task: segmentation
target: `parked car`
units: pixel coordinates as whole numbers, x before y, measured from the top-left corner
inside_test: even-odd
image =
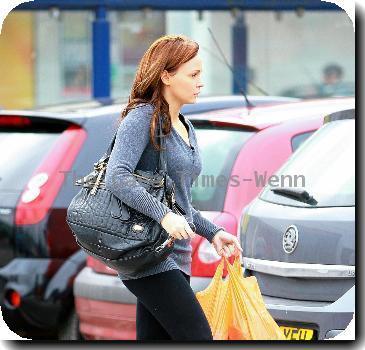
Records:
[[[308,137],[322,125],[324,114],[354,107],[354,98],[340,98],[283,104],[275,106],[258,107],[250,111],[240,108],[190,115],[188,117],[193,124],[196,131],[203,165],[202,173],[192,188],[192,203],[204,216],[233,234],[237,234],[238,225],[242,209],[254,199],[267,182],[268,177],[274,173],[300,145]],[[75,278],[74,289],[75,302],[81,335],[85,339],[135,339],[135,309],[136,298],[129,291],[118,277],[116,271],[88,256],[86,267]],[[207,287],[216,270],[220,257],[206,239],[198,235],[192,241],[192,274],[190,283],[195,293]],[[219,186],[211,182],[211,177],[220,181]]]
[[[276,173],[272,182],[265,187],[258,197],[244,209],[239,230],[240,241],[243,248],[243,263],[245,270],[245,276],[255,276],[257,280],[269,311],[283,328],[287,337],[299,340],[320,340],[332,338],[344,330],[352,319],[355,309],[355,132],[354,109],[343,111],[325,117],[326,123],[303,144]]]
[[[88,173],[94,162],[103,155],[115,131],[116,123],[125,101],[103,100],[60,104],[25,110],[0,110],[0,117],[0,302],[3,318],[11,330],[21,336],[33,339],[59,337],[77,337],[78,331],[74,309],[73,282],[78,272],[85,266],[86,256],[79,248],[65,220],[67,207],[78,190],[74,185],[75,180]],[[247,105],[243,96],[219,97],[200,98],[198,103],[187,107],[188,111],[202,112],[216,109]],[[250,96],[252,104],[272,104],[293,101],[289,98]]]

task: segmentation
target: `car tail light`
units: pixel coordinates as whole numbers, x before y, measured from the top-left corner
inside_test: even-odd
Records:
[[[217,254],[213,245],[209,243],[206,239],[202,239],[201,243],[197,250],[196,254],[194,254],[192,261],[192,275],[202,277],[213,277],[216,271],[218,265],[222,258],[221,256]],[[234,259],[233,254],[228,260],[233,265]],[[228,268],[224,267],[223,274],[224,278],[227,274],[227,269]]]
[[[198,252],[198,257],[200,261],[201,262],[205,264],[210,264],[215,263],[221,259],[221,257],[216,251],[213,245],[209,243],[205,238],[201,243],[198,249],[197,254]]]
[[[31,125],[31,121],[30,119],[26,117],[16,116],[1,116],[0,121],[0,127],[20,127],[18,128],[25,127]]]
[[[26,225],[35,224],[44,219],[59,191],[64,181],[65,173],[69,172],[74,161],[86,137],[86,132],[80,127],[75,125],[71,125],[61,133],[55,144],[31,177],[21,195],[20,200],[17,206],[15,220],[16,225]]]
[[[192,264],[192,276],[209,277],[213,277],[216,271],[218,265],[222,258],[221,256],[217,254],[213,245],[209,243],[206,239],[202,239],[201,243],[198,248],[196,253],[194,256]],[[226,266],[224,267],[223,276],[226,276],[227,272]],[[231,256],[228,260],[233,263],[235,257]]]
[[[210,242],[203,237],[198,244],[197,249],[193,252],[192,261],[192,275],[202,277],[213,277],[216,271],[218,265],[222,258],[216,251],[213,244],[209,243]],[[227,232],[237,232],[237,222],[236,217],[229,213],[222,212],[212,220],[216,225],[221,226],[225,228]],[[232,263],[234,262],[234,255],[227,259]],[[226,276],[228,268],[224,267],[223,276]]]
[[[8,290],[5,296],[5,297],[7,301],[12,307],[17,308],[20,306],[21,302],[21,295],[17,292],[14,290]]]

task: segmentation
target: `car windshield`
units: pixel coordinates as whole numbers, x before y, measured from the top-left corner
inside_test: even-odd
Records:
[[[215,128],[211,126],[194,126],[197,136],[202,162],[202,171],[192,185],[192,203],[195,208],[199,210],[216,211],[222,211],[228,184],[230,179],[231,171],[237,156],[243,145],[255,132],[250,131],[240,130],[230,127],[223,127]]]
[[[275,185],[286,188],[294,188],[304,189],[315,199],[315,204],[311,203],[304,203],[294,198],[291,198],[279,191],[274,191],[273,182],[265,187],[260,196],[261,199],[275,203],[293,206],[312,206],[321,207],[344,206],[355,206],[355,129],[354,120],[344,120],[329,123],[325,125],[315,133],[306,141],[303,144],[275,174]]]

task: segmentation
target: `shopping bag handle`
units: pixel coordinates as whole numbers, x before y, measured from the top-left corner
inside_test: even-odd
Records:
[[[228,274],[230,274],[233,268],[238,273],[240,274],[243,273],[241,262],[241,258],[240,256],[236,256],[235,255],[233,264],[230,263],[227,257],[223,256],[220,263],[221,268],[223,274],[223,269],[226,264],[227,268]]]
[[[222,266],[225,266],[225,263],[230,265],[233,266],[237,265],[241,265],[241,258],[239,254],[238,256],[234,256],[234,260],[232,264],[231,264],[226,256],[222,256],[222,258],[220,263],[224,265]]]
[[[235,256],[235,258],[233,264],[230,263],[227,257],[223,256],[222,257],[216,269],[216,271],[213,277],[216,281],[216,279],[221,280],[223,277],[223,272],[225,265],[227,265],[227,269],[229,275],[231,273],[229,272],[233,269],[239,273],[242,271],[241,262],[240,256]]]

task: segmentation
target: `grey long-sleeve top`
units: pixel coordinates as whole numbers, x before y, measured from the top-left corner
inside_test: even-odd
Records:
[[[132,174],[136,169],[147,170],[154,170],[158,168],[159,154],[150,141],[149,131],[152,118],[153,108],[152,104],[140,104],[128,113],[119,126],[114,146],[110,156],[106,171],[105,182],[107,188],[124,203],[161,223],[163,218],[171,209],[151,195],[137,182]],[[181,114],[178,115],[180,119],[188,129],[190,147],[173,126],[170,134],[166,136],[166,153],[168,174],[175,184],[175,199],[186,212],[185,218],[189,222],[193,222],[196,228],[196,233],[204,237],[211,243],[213,237],[219,230],[224,228],[216,225],[202,216],[200,212],[191,206],[191,186],[202,170],[201,158],[194,128],[191,122]],[[179,269],[191,276],[191,238],[175,241],[173,250],[166,260],[135,275],[125,275],[118,272],[119,279],[134,279],[174,269]]]

